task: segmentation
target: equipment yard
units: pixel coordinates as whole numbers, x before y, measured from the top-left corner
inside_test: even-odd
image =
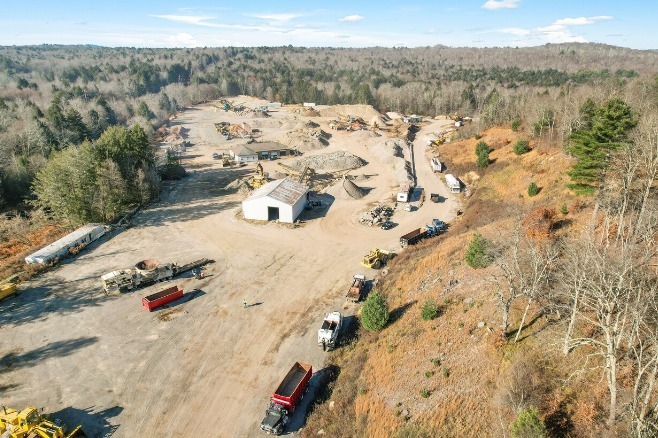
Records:
[[[325,353],[318,346],[317,330],[326,313],[338,310],[345,316],[354,315],[359,304],[346,303],[345,292],[358,272],[372,279],[382,272],[364,268],[359,262],[374,248],[399,253],[401,236],[438,218],[449,223],[456,215],[460,205],[445,185],[442,174],[432,172],[428,139],[454,122],[436,119],[422,124],[411,149],[390,130],[332,130],[328,125],[337,118],[328,106],[305,112],[298,106],[273,108],[265,118],[259,112],[227,111],[214,104],[202,104],[179,113],[171,124],[180,127],[190,145],[181,156],[188,175],[179,181],[165,182],[159,202],[151,204],[132,218],[130,227],[106,235],[75,257],[22,286],[19,296],[0,303],[0,391],[4,403],[15,408],[37,405],[69,425],[81,424],[88,436],[181,436],[252,437],[260,433],[259,425],[273,392],[294,361],[309,363],[316,373],[324,368]],[[211,155],[246,143],[247,138],[226,139],[214,126],[222,121],[236,126],[246,122],[246,131],[258,130],[258,142],[276,141],[302,153],[302,157],[288,156],[259,161],[270,178],[285,172],[279,162],[298,171],[289,178],[310,176],[312,199],[322,204],[302,213],[299,225],[243,220],[240,203],[246,196],[234,182],[255,176],[256,163],[226,167]],[[181,264],[205,258],[210,260],[199,279],[187,271],[167,283],[106,295],[100,277],[148,259]],[[424,189],[424,203],[412,196],[413,210],[406,211],[394,200],[404,177],[404,165],[394,144],[415,171],[416,186]],[[148,313],[142,306],[142,298],[176,284],[185,291],[184,298]],[[395,207],[390,220],[398,225],[391,230],[364,225],[359,219],[378,204]],[[341,106],[339,115],[351,110],[365,120],[372,120],[372,106]],[[239,101],[248,108],[263,107],[267,102],[242,96]],[[357,198],[344,187],[344,174],[360,188]],[[365,165],[349,170],[339,166],[364,164],[342,150],[362,159]],[[441,202],[430,202],[430,193],[440,195]],[[313,160],[313,155],[335,154]],[[326,163],[333,156],[339,164]]]

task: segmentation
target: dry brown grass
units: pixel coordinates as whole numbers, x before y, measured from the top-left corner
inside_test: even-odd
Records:
[[[585,204],[566,189],[569,159],[552,147],[540,148],[533,144],[533,150],[521,156],[513,154],[512,145],[520,137],[508,128],[487,130],[482,139],[495,149],[491,153],[493,164],[483,171],[475,168],[475,138],[441,145],[440,155],[449,163],[449,173],[475,172],[479,175],[473,195],[465,202],[464,214],[455,221],[444,236],[427,240],[406,249],[392,262],[387,276],[380,279],[377,287],[386,296],[393,319],[379,334],[364,336],[338,362],[346,371],[338,378],[336,389],[351,382],[352,392],[334,390],[331,399],[350,425],[338,436],[502,436],[516,416],[518,407],[536,406],[555,436],[590,436],[601,431],[605,389],[593,371],[574,374],[574,363],[583,363],[584,351],[566,358],[550,346],[559,344],[560,333],[547,318],[539,318],[522,332],[522,340],[516,345],[499,337],[501,317],[493,299],[492,267],[475,271],[464,263],[464,253],[474,229],[495,242],[521,218],[532,211],[551,212],[539,216],[550,219],[541,230],[552,229],[556,221],[564,221],[560,233],[578,229],[590,218]],[[335,424],[335,412],[329,414],[331,421],[322,417],[322,407],[311,415],[303,435],[313,436],[328,423]],[[421,305],[430,297],[442,307],[440,317],[430,321],[421,320]],[[510,320],[512,327],[519,322],[525,302],[518,302],[511,310]],[[532,180],[543,189],[537,197],[529,198],[524,193]],[[358,372],[348,359],[360,351]],[[555,212],[565,203],[571,206],[566,217]]]

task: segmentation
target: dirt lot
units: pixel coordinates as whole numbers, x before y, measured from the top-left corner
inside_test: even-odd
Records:
[[[358,215],[376,202],[388,201],[397,190],[397,182],[388,167],[369,151],[369,146],[384,139],[328,129],[329,117],[305,117],[284,107],[272,112],[262,129],[262,140],[275,140],[295,125],[312,120],[332,135],[326,148],[305,152],[305,156],[346,149],[369,163],[352,173],[370,176],[358,184],[370,190],[361,200],[326,193],[321,197],[330,204],[297,229],[271,223],[259,225],[239,220],[240,196],[221,189],[232,180],[254,173],[254,165],[224,169],[210,154],[244,142],[240,139],[225,141],[212,127],[216,121],[255,121],[204,104],[181,113],[173,123],[189,128],[186,166],[191,176],[165,187],[160,201],[134,217],[132,227],[112,235],[23,288],[20,296],[0,306],[0,398],[3,404],[17,408],[33,403],[69,423],[81,423],[90,436],[154,437],[165,436],[254,436],[271,393],[295,360],[312,363],[315,371],[323,369],[324,354],[316,343],[316,333],[324,313],[337,309],[352,315],[356,307],[344,304],[344,295],[352,275],[363,271],[370,279],[378,273],[359,266],[360,258],[374,246],[399,251],[398,236],[438,218],[450,221],[459,207],[437,175],[431,173],[425,154],[426,135],[441,128],[445,121],[432,122],[420,132],[413,151],[419,185],[446,198],[442,203],[425,202],[419,210],[407,213],[399,207],[392,220],[400,225],[387,231],[358,224]],[[130,266],[145,258],[184,263],[203,257],[216,261],[205,269],[208,276],[200,281],[187,276],[173,280],[189,293],[182,301],[149,314],[141,306],[141,297],[160,289],[154,286],[118,296],[106,296],[100,289],[99,276],[109,271]],[[265,172],[276,172],[276,161],[264,162]],[[255,100],[241,99],[251,108],[264,103]],[[252,306],[242,308],[243,298]]]

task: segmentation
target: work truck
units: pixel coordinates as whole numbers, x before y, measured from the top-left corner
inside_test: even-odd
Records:
[[[301,362],[296,362],[292,367],[275,391],[271,398],[270,404],[260,425],[260,429],[270,434],[279,435],[283,432],[290,417],[295,410],[307,387],[312,374],[312,365]]]
[[[361,274],[354,274],[353,281],[347,292],[346,297],[347,300],[355,303],[361,300],[365,291],[366,285],[366,280],[365,275]]]
[[[339,333],[342,326],[342,322],[343,318],[340,312],[335,311],[325,315],[321,327],[318,331],[317,341],[319,346],[322,346],[324,351],[331,350],[337,346]]]

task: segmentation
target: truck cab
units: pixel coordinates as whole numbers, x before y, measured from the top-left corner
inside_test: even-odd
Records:
[[[273,402],[265,412],[265,417],[262,421],[260,427],[262,430],[269,434],[280,435],[284,429],[289,420],[288,411],[285,407],[274,403]]]

